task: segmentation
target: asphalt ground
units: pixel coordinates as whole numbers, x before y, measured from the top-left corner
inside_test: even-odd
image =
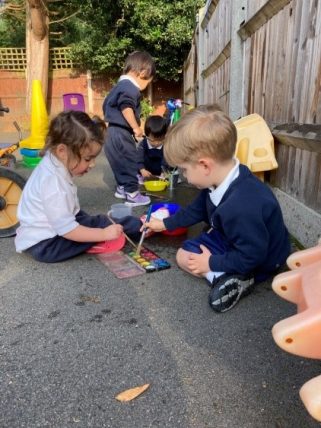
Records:
[[[171,262],[173,266],[168,270],[128,279],[117,279],[95,256],[86,254],[60,264],[44,264],[33,261],[29,256],[16,254],[13,238],[0,239],[0,389],[0,427],[29,427],[196,428],[272,427],[277,428],[315,427],[320,426],[308,414],[299,397],[299,389],[307,381],[321,373],[320,362],[288,354],[276,347],[270,331],[275,323],[295,313],[297,308],[274,295],[270,282],[261,283],[232,310],[224,314],[213,313],[207,302],[209,290],[205,280],[199,280],[179,270],[175,264],[175,253],[184,237],[175,238],[157,235],[145,242],[148,247]],[[89,174],[77,180],[81,207],[92,214],[106,212],[112,203],[118,202],[113,195],[114,181],[105,159],[101,154],[96,168]],[[185,205],[193,198],[196,190],[183,183],[173,192],[163,193],[170,199]],[[120,392],[146,383],[150,384],[149,390],[129,403],[118,402],[114,397]],[[27,177],[30,172],[18,164],[17,170]],[[133,209],[137,216],[144,211],[142,207]],[[188,236],[198,233],[193,227]]]

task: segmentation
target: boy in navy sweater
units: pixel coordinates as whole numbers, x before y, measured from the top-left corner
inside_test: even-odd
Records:
[[[137,206],[150,204],[150,198],[141,194],[138,190],[136,138],[142,137],[143,132],[140,126],[140,116],[141,108],[140,104],[141,96],[141,91],[145,90],[155,75],[155,65],[151,56],[146,52],[135,51],[126,58],[123,74],[105,99],[103,105],[103,109],[105,121],[108,122],[108,126],[104,148],[105,153],[113,172],[117,186],[115,194],[117,198],[124,199],[126,205]]]
[[[163,143],[168,127],[166,119],[158,115],[151,115],[146,120],[144,129],[145,133],[145,138],[138,144],[138,172],[142,178],[147,178],[153,175],[158,176],[162,174],[163,167],[167,168],[167,164],[164,159],[163,152]]]
[[[179,210],[176,214],[163,220],[153,219],[145,225],[153,231],[172,230],[178,227],[189,226],[203,221],[209,225],[209,229],[196,238],[185,241],[176,256],[179,267],[195,276],[207,278],[212,287],[209,297],[210,306],[217,312],[224,312],[234,307],[241,297],[248,293],[255,282],[264,280],[284,264],[290,252],[289,237],[278,202],[270,188],[253,175],[247,167],[239,164],[238,160],[234,157],[237,138],[237,132],[233,123],[223,112],[202,106],[185,114],[168,132],[164,146],[165,157],[169,164],[179,166],[189,183],[193,184],[201,190],[197,197],[187,208]]]

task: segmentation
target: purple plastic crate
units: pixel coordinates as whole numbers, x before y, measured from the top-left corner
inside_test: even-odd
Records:
[[[68,94],[63,94],[63,98],[64,110],[72,110],[81,111],[85,112],[85,103],[83,95],[79,93],[66,93]]]

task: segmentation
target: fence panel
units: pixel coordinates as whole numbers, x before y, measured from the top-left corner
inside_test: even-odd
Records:
[[[305,124],[306,127],[298,131],[299,137],[293,139],[292,130],[285,130],[285,144],[283,137],[279,140],[276,152],[279,168],[270,174],[271,183],[318,213],[321,213],[321,132],[310,132],[309,128],[321,122],[321,1],[291,0],[208,0],[204,9],[200,11],[198,27],[195,32],[194,47],[194,56],[197,60],[194,84],[189,75],[188,87],[193,87],[197,82],[196,103],[201,104],[217,102],[227,112],[231,113],[234,100],[231,91],[231,78],[242,75],[242,99],[240,117],[254,112],[262,115],[269,125],[272,131],[282,124]],[[246,20],[236,28],[231,26],[231,17],[241,9],[245,9]],[[235,36],[236,32],[241,45],[242,54],[235,63]],[[238,68],[237,74],[234,68],[236,63]],[[188,70],[184,69],[184,80]],[[230,71],[233,62],[233,75]],[[316,144],[311,144],[311,138]]]
[[[245,43],[251,44],[252,57],[246,59],[251,62],[251,70],[247,111],[260,113],[270,124],[287,123],[316,123],[321,121],[321,102],[320,97],[321,69],[320,65],[321,61],[321,3],[293,1],[282,10],[249,38]]]

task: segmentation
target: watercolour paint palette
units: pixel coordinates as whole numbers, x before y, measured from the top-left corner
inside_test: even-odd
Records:
[[[170,263],[165,260],[152,251],[145,247],[142,247],[140,255],[138,255],[134,250],[123,252],[124,251],[119,251],[108,253],[97,254],[97,258],[119,279],[129,278],[141,275],[146,273],[150,273],[170,268]]]
[[[146,273],[145,269],[140,266],[140,265],[136,263],[128,256],[121,251],[110,253],[103,253],[97,255],[98,259],[119,279],[129,278],[141,275]]]
[[[167,269],[171,266],[169,262],[162,258],[152,251],[146,247],[142,247],[141,251],[139,255],[133,250],[127,254],[136,264],[144,269],[148,273]]]

